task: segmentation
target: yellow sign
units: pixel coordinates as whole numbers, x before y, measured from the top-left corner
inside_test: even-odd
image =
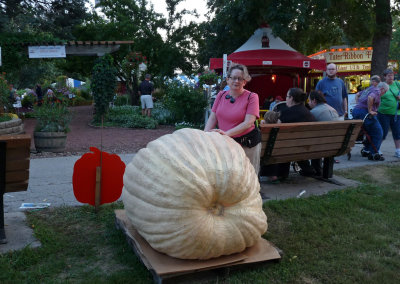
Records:
[[[342,72],[349,72],[366,71],[370,71],[371,69],[371,63],[355,63],[351,64],[338,64],[337,67],[339,73]]]

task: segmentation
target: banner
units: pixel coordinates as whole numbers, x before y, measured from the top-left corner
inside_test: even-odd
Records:
[[[29,54],[29,58],[65,58],[66,56],[65,46],[29,46],[28,49]]]

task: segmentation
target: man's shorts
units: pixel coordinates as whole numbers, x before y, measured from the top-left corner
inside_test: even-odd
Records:
[[[150,95],[141,95],[140,99],[141,101],[141,105],[142,109],[152,109],[153,107],[153,103],[152,96]]]

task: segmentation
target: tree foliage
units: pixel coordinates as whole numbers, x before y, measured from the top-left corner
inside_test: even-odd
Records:
[[[360,0],[312,0],[308,1],[302,0],[239,0],[235,1],[221,0],[208,0],[209,9],[215,16],[211,21],[202,25],[204,34],[201,52],[201,62],[204,64],[208,63],[208,57],[220,57],[224,53],[231,53],[248,39],[249,35],[263,23],[268,23],[276,34],[294,48],[306,55],[334,45],[371,46],[374,35],[377,40],[374,44],[375,56],[374,61],[384,62],[385,58],[381,55],[388,52],[388,44],[378,45],[377,42],[387,42],[390,37],[387,27],[390,23],[390,12],[397,10],[397,5],[391,8],[388,4],[389,0],[364,1]]]

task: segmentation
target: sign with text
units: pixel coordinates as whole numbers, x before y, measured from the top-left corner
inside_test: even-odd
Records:
[[[329,51],[324,54],[324,56],[326,59],[327,63],[351,62],[367,62],[372,60],[372,55],[373,51],[371,50],[351,50],[347,51],[335,51],[333,52]]]
[[[65,46],[61,45],[63,46],[29,46],[28,49],[29,54],[29,58],[65,58],[66,56]]]
[[[342,64],[338,64],[337,67],[339,73],[342,72],[347,72],[366,71],[370,71],[371,69],[371,64],[369,61],[368,63]]]

